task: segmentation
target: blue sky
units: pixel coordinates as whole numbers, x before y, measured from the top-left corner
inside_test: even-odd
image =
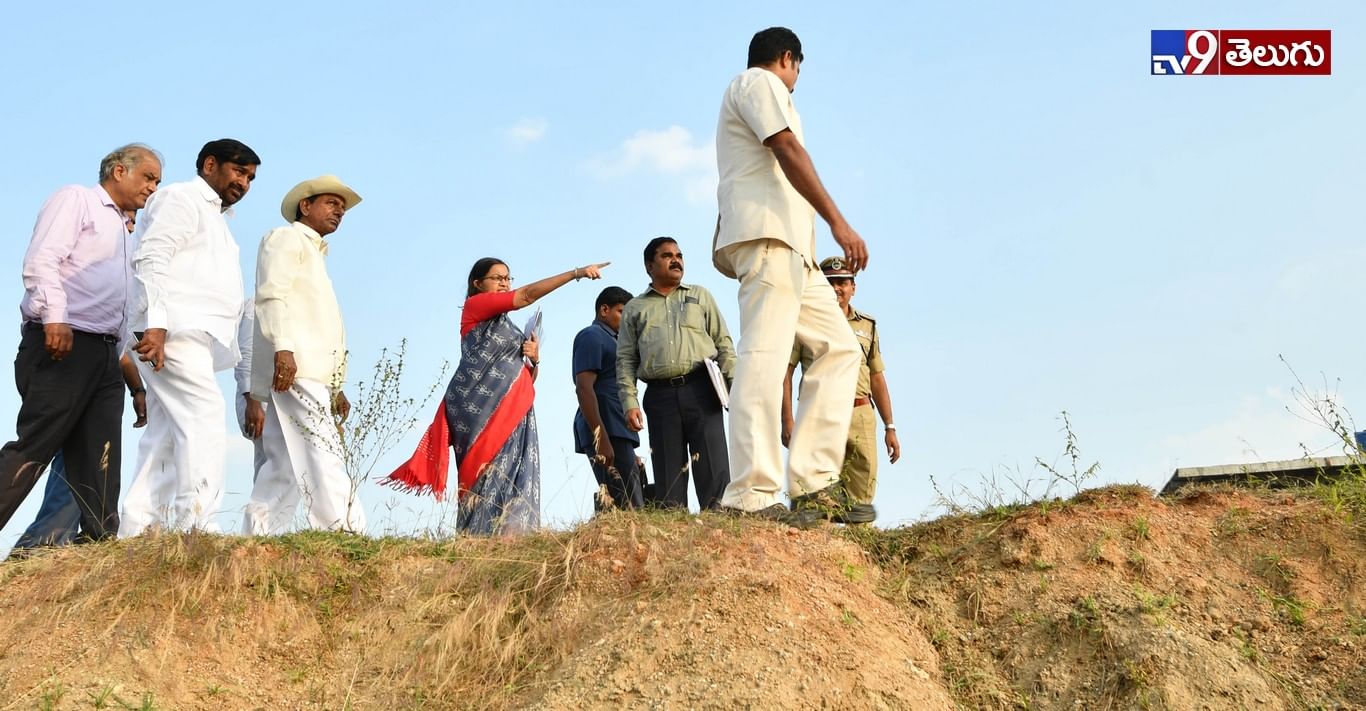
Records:
[[[586,518],[593,484],[586,462],[572,451],[569,346],[604,285],[644,288],[641,248],[653,235],[675,235],[687,256],[687,279],[711,289],[736,333],[735,286],[711,269],[708,249],[715,218],[713,138],[721,91],[743,67],[748,39],[758,29],[780,23],[799,32],[808,55],[795,96],[818,171],[873,255],[854,304],[877,317],[905,456],[896,466],[882,465],[878,501],[883,524],[913,521],[935,510],[931,475],[942,489],[981,490],[983,476],[1034,479],[1033,460],[1061,454],[1060,410],[1070,411],[1085,462],[1101,462],[1101,480],[1161,485],[1175,467],[1295,456],[1301,446],[1331,454],[1331,435],[1297,418],[1282,353],[1314,389],[1327,382],[1349,409],[1360,390],[1366,346],[1359,329],[1363,162],[1362,5],[1353,2],[1051,3],[692,5],[507,3],[393,3],[180,3],[25,5],[10,9],[0,35],[6,90],[1,264],[9,265],[12,304],[21,299],[20,264],[41,201],[63,183],[93,183],[99,158],[122,142],[145,140],[165,154],[167,181],[188,180],[201,143],[224,135],[244,140],[264,157],[257,181],[231,222],[250,284],[259,237],[279,222],[278,203],[292,184],[321,173],[337,173],[366,197],[334,237],[329,262],[347,322],[354,374],[364,373],[382,348],[409,339],[409,387],[429,385],[444,359],[457,359],[462,277],[478,256],[500,256],[522,282],[590,262],[613,261],[603,282],[570,285],[543,301],[547,322],[537,406],[542,439],[544,519],[557,526]],[[1152,77],[1148,72],[1149,30],[1177,28],[1306,28],[1334,30],[1332,77]],[[368,484],[362,491],[374,533],[438,531],[454,519],[449,507]],[[250,448],[240,437],[231,443],[224,527],[235,528],[250,485]],[[8,546],[33,516],[35,495],[0,534]],[[13,417],[19,402],[12,388],[0,388],[0,417]],[[123,469],[132,474],[137,433],[126,430]],[[416,432],[386,458],[385,472],[408,456]],[[835,249],[822,226],[822,252]]]

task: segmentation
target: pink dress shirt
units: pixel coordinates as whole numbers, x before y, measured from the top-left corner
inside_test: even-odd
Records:
[[[23,320],[41,323],[67,323],[75,330],[123,337],[128,284],[131,274],[125,216],[102,187],[71,185],[57,190],[45,203],[38,215],[30,245],[23,262],[22,280],[26,291],[20,308]]]

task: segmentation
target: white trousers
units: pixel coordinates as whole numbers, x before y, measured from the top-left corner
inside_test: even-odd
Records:
[[[212,337],[203,331],[170,332],[164,347],[164,368],[155,373],[149,364],[135,359],[147,392],[148,424],[139,442],[137,467],[121,508],[120,537],[137,536],[152,524],[172,529],[218,530],[213,517],[219,510],[223,496],[226,436],[225,431],[225,402],[215,377]]]
[[[740,334],[730,412],[729,445],[731,480],[722,497],[722,506],[754,511],[779,503],[785,482],[791,497],[818,491],[838,481],[857,383],[860,348],[824,274],[780,240],[765,239],[739,243],[726,248],[726,255],[739,278]],[[781,450],[781,422],[782,384],[796,338],[816,355],[809,368],[804,368],[785,476]]]
[[[257,476],[244,514],[243,533],[250,535],[277,535],[290,530],[301,497],[307,505],[309,526],[318,529],[338,529],[361,533],[365,526],[364,512],[342,458],[342,441],[331,414],[331,392],[325,384],[309,380],[297,380],[288,392],[272,392],[261,441],[266,454],[266,463]]]

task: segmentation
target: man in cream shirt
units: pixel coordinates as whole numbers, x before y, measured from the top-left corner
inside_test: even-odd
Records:
[[[339,306],[324,261],[328,248],[323,238],[337,230],[346,212],[361,201],[360,196],[334,176],[326,175],[297,184],[284,198],[280,213],[292,224],[274,229],[262,239],[257,261],[256,324],[251,394],[256,399],[268,403],[262,440],[267,462],[257,476],[244,517],[243,532],[250,535],[273,535],[288,531],[301,497],[306,502],[310,527],[364,532],[364,513],[345,468],[339,424],[349,413],[350,405],[340,388],[345,376],[345,334]]]
[[[868,265],[865,242],[847,223],[820,182],[804,144],[801,123],[791,98],[803,60],[800,41],[791,30],[775,26],[755,34],[749,48],[748,69],[733,80],[724,94],[717,132],[719,216],[712,259],[720,272],[739,281],[740,339],[732,393],[729,444],[732,479],[721,500],[724,508],[805,528],[822,518],[845,523],[864,523],[876,517],[871,505],[854,502],[839,482],[844,440],[828,433],[848,431],[860,349],[816,260],[814,213],[822,215],[854,272]],[[785,478],[780,445],[782,386],[794,340],[812,350],[815,359],[805,371]],[[789,512],[779,499],[785,482],[794,508]]]
[[[223,496],[225,445],[225,402],[214,373],[235,366],[239,357],[236,334],[244,297],[238,246],[224,219],[251,188],[260,159],[250,147],[231,138],[207,142],[196,159],[197,178],[161,188],[147,203],[142,221],[142,237],[133,258],[132,329],[139,339],[134,348],[146,392],[149,424],[139,443],[138,464],[123,504],[119,536],[133,536],[155,524],[216,531],[214,520]],[[174,491],[167,507],[165,491]]]

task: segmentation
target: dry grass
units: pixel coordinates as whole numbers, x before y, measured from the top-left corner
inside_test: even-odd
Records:
[[[268,539],[248,539],[200,534],[147,536],[108,544],[70,548],[3,565],[8,631],[0,635],[7,647],[42,644],[43,630],[82,627],[91,656],[120,651],[152,658],[168,675],[149,671],[141,681],[157,699],[184,698],[183,668],[173,657],[199,643],[259,646],[279,666],[283,680],[257,674],[254,683],[302,687],[302,695],[322,704],[399,703],[405,706],[446,705],[455,699],[498,707],[517,697],[532,677],[553,665],[575,642],[580,621],[552,614],[576,572],[579,532],[532,536],[514,540],[464,540],[441,542],[406,539],[370,539],[351,535],[313,532]],[[44,692],[41,680],[13,701],[24,709]],[[205,689],[222,688],[223,679],[250,676],[219,668]],[[228,691],[249,699],[253,690],[236,683]],[[254,660],[226,660],[229,667]]]
[[[30,559],[0,564],[0,611],[10,624],[0,631],[0,695],[16,694],[10,707],[28,708],[53,689],[53,678],[69,679],[71,669],[90,669],[89,683],[66,681],[66,697],[106,695],[113,678],[125,699],[151,694],[156,708],[218,708],[254,698],[296,698],[302,707],[505,707],[540,694],[548,673],[596,627],[637,596],[658,588],[685,589],[707,557],[692,539],[739,526],[730,519],[707,516],[705,524],[677,512],[613,513],[567,532],[549,532],[512,539],[375,539],[341,533],[310,532],[258,539],[197,533],[156,535],[37,553]],[[136,684],[97,659],[133,655],[140,670]],[[199,654],[205,644],[224,651],[198,669],[180,658]],[[80,629],[80,640],[52,639],[51,630]],[[27,661],[4,649],[42,649]],[[36,659],[61,660],[56,668],[40,669]]]

